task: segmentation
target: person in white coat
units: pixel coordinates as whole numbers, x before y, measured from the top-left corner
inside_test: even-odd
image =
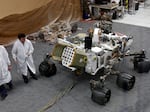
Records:
[[[18,36],[18,38],[14,44],[12,50],[12,56],[14,60],[17,65],[17,69],[20,74],[22,74],[22,75],[24,82],[24,83],[28,83],[29,79],[28,81],[28,74],[27,76],[28,70],[30,74],[33,79],[37,80],[37,76],[34,74],[36,74],[36,70],[33,59],[32,54],[34,50],[33,46],[30,40],[26,39],[26,35],[23,33],[19,33]]]
[[[9,58],[8,53],[4,46],[2,45],[0,45],[0,91],[1,99],[4,100],[7,96],[7,88],[6,90],[5,84],[9,86],[10,90],[11,89],[13,88],[12,81],[10,80],[12,80],[10,71],[11,69],[11,63]]]

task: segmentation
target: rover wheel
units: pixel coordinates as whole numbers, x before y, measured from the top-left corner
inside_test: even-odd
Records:
[[[144,61],[144,59],[142,58],[134,57],[133,60],[134,70],[137,70],[138,68],[138,63]]]
[[[97,89],[93,89],[92,92],[91,99],[95,102],[101,105],[105,105],[108,101],[109,102],[111,95],[111,90],[107,88],[103,87],[105,88]]]
[[[123,74],[119,74],[117,77],[117,81],[116,82],[119,87],[124,89],[125,90],[129,90],[133,88],[135,83],[135,76],[130,75],[126,73],[121,73]]]
[[[150,68],[150,61],[146,60],[146,61],[139,62],[137,67],[137,71],[140,73],[144,73],[145,71],[145,73],[149,72]]]
[[[46,61],[43,61],[39,66],[39,70],[40,74],[45,76],[48,77],[49,77],[56,74],[57,69],[54,63],[51,64]]]

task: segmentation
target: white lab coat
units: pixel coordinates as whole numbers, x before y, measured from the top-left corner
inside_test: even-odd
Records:
[[[2,85],[10,82],[11,80],[11,74],[9,70],[8,69],[8,65],[11,65],[11,63],[9,59],[8,54],[5,48],[1,45],[0,46],[0,85]]]
[[[27,76],[27,75],[28,70],[27,65],[31,71],[32,71],[35,75],[36,71],[33,59],[32,54],[34,50],[33,46],[30,40],[26,39],[24,43],[24,45],[18,38],[17,40],[14,44],[12,49],[12,53],[13,59],[17,62],[17,66],[18,72],[22,74],[23,75]]]

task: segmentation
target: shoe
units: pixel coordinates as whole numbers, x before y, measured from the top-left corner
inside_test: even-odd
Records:
[[[9,95],[7,94],[2,94],[1,96],[1,100],[5,100],[5,98]]]
[[[22,75],[23,77],[24,83],[26,83],[26,85],[29,81],[27,76]]]
[[[34,74],[32,74],[31,77],[36,80],[38,80],[37,76]]]

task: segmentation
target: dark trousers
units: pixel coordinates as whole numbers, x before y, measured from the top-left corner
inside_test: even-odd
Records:
[[[29,72],[29,73],[31,76],[35,74],[30,70],[30,69],[27,65],[27,68]],[[25,77],[26,77],[23,73],[22,75]]]
[[[28,66],[28,70],[30,74],[31,76],[33,73]]]
[[[7,90],[4,84],[0,86],[0,94],[1,96],[6,95],[7,95]],[[11,80],[8,84],[7,82],[6,84],[9,88],[10,90],[13,89],[13,85]]]
[[[1,85],[0,88],[0,94],[2,98],[4,96],[7,95],[7,90],[4,85]]]
[[[31,76],[35,75],[30,69],[28,66],[28,70]]]
[[[29,67],[28,66],[28,70],[30,74],[30,75],[33,79],[38,80],[37,76],[35,75],[37,74],[35,74],[31,71]]]

